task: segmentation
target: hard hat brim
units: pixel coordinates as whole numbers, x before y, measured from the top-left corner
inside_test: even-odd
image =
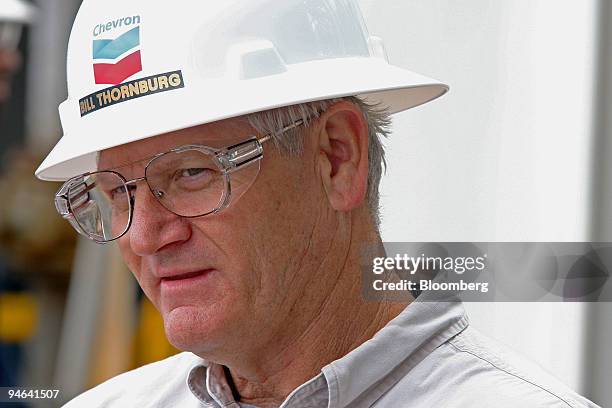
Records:
[[[185,87],[171,92],[149,96],[110,106],[81,118],[78,99],[70,98],[59,106],[64,128],[72,130],[64,135],[36,171],[36,176],[42,180],[63,181],[76,175],[97,170],[97,153],[106,149],[170,132],[265,110],[307,102],[346,96],[359,96],[370,102],[379,103],[386,107],[392,114],[421,105],[445,94],[450,87],[438,81],[391,65],[381,59],[351,58],[339,58],[291,65],[286,72],[265,77],[241,81],[241,89],[232,89],[229,84],[236,86],[235,79],[202,80],[194,73],[183,70]],[[90,137],[96,134],[104,133],[104,137]]]

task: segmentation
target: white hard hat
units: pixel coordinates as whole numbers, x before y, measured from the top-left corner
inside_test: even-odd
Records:
[[[22,0],[0,0],[0,22],[12,22],[26,24],[24,23],[29,23],[32,21],[33,13],[33,7],[28,3]]]
[[[343,96],[356,95],[387,106],[394,113],[425,103],[444,94],[449,87],[436,80],[390,65],[381,40],[368,34],[359,8],[354,0],[176,0],[168,3],[148,0],[85,0],[78,13],[69,41],[67,74],[69,97],[59,108],[64,135],[35,173],[40,179],[60,181],[95,169],[98,151],[175,130],[278,107]]]

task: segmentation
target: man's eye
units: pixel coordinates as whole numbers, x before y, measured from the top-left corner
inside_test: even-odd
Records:
[[[119,186],[111,190],[108,195],[109,195],[112,200],[120,199],[124,199],[126,196],[126,186],[122,185],[124,186]]]
[[[194,167],[192,168],[188,168],[178,169],[174,174],[173,182],[176,187],[185,191],[196,191],[208,188],[216,181],[218,172],[213,169],[202,167]]]
[[[178,177],[181,178],[190,177],[194,177],[200,175],[206,175],[207,172],[212,172],[212,170],[211,169],[203,168],[188,168],[177,171]]]

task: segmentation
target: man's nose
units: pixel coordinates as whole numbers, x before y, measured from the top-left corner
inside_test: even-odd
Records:
[[[181,243],[187,241],[191,235],[191,227],[189,222],[185,219],[175,214],[163,207],[148,188],[145,182],[140,181],[134,193],[134,205],[131,225],[128,231],[131,249],[137,255],[142,256],[154,254],[171,244]]]

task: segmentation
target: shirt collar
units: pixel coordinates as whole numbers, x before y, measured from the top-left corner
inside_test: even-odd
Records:
[[[392,320],[372,338],[340,359],[333,362],[323,368],[329,388],[329,407],[346,407],[350,402],[358,406],[370,406],[421,361],[435,349],[465,329],[469,323],[461,302],[427,302],[415,300],[405,310]]]
[[[426,302],[416,300],[391,321],[372,338],[343,357],[322,368],[322,373],[293,391],[280,407],[285,408],[312,406],[313,399],[317,401],[316,406],[332,408],[344,407],[350,404],[357,406],[369,406],[404,376],[423,359],[439,346],[465,329],[469,323],[462,304],[458,302]],[[190,390],[206,407],[218,407],[239,408],[240,406],[234,399],[222,366],[201,360],[190,371],[187,382]]]
[[[252,406],[237,403],[234,398],[230,387],[228,383],[224,368],[220,365],[202,360],[191,368],[188,376],[187,383],[190,390],[206,407],[248,408]],[[322,373],[315,377],[294,390],[286,399],[283,403],[280,408],[292,408],[309,406],[324,407],[328,407],[328,387],[325,376]]]

